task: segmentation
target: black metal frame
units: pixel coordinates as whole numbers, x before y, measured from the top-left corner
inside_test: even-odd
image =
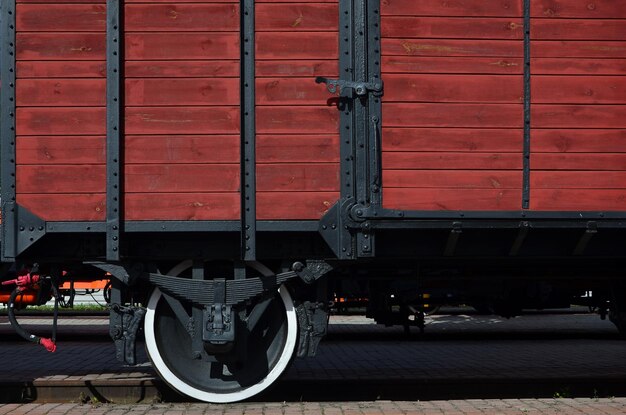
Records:
[[[530,0],[524,0],[523,6],[524,18],[524,127],[523,150],[523,174],[522,197],[522,209],[530,209],[530,167],[531,145],[531,77],[530,32],[531,28],[530,21]]]
[[[122,22],[123,0],[107,0],[106,48],[107,66],[107,94],[106,101],[107,107],[106,140],[106,258],[110,261],[120,261],[120,240],[123,224],[122,211],[123,187],[122,171],[122,145],[121,141],[123,124],[123,117],[121,108],[123,104],[121,83],[122,75],[121,57],[123,49]]]
[[[241,0],[241,26],[240,30],[241,36],[241,119],[241,208],[242,258],[246,260],[256,260],[256,254],[256,146],[255,93],[255,4],[254,0]]]
[[[382,207],[381,185],[382,181],[381,146],[382,104],[376,91],[343,100],[340,131],[341,137],[341,199],[320,222],[320,233],[339,259],[350,259],[375,256],[375,229],[394,229],[445,228],[454,232],[450,235],[457,241],[461,228],[523,228],[527,227],[584,228],[589,221],[598,221],[609,227],[622,228],[626,217],[626,212],[528,211],[530,204],[530,154],[531,136],[530,0],[524,0],[523,10],[524,28],[524,97],[523,184],[521,209],[517,211],[411,211],[388,209]],[[344,86],[353,83],[382,83],[380,63],[380,0],[352,0],[340,3],[340,81]]]
[[[16,115],[15,92],[16,70],[15,65],[16,59],[15,0],[3,0],[0,5],[0,76],[2,80],[2,87],[0,93],[0,149],[1,161],[0,175],[2,207],[2,246],[0,250],[2,262],[17,256],[16,237],[17,224],[16,213],[16,168],[15,121]]]
[[[530,27],[529,0],[524,0],[524,198],[520,211],[403,211],[382,208],[382,168],[381,164],[382,88],[380,53],[380,0],[349,0],[340,2],[339,57],[340,80],[348,91],[340,96],[340,140],[341,200],[319,221],[256,221],[255,90],[255,39],[254,0],[241,0],[241,221],[124,221],[122,215],[122,116],[123,91],[122,78],[122,0],[107,0],[107,222],[45,222],[15,202],[15,0],[3,0],[0,6],[0,24],[2,37],[0,71],[3,86],[0,98],[0,132],[3,233],[1,252],[3,261],[9,261],[21,255],[47,233],[53,237],[79,235],[91,238],[105,237],[106,245],[89,251],[110,261],[118,261],[125,255],[119,244],[124,232],[128,238],[150,238],[157,234],[188,235],[198,241],[211,232],[240,236],[240,258],[253,261],[257,256],[257,234],[264,238],[277,233],[288,235],[320,233],[338,259],[375,258],[376,231],[438,229],[449,232],[446,252],[452,255],[464,229],[520,229],[511,249],[511,255],[517,255],[531,229],[579,229],[584,231],[574,253],[580,254],[598,231],[626,228],[626,212],[543,212],[526,210],[529,199],[530,113]],[[264,255],[272,249],[263,249]]]

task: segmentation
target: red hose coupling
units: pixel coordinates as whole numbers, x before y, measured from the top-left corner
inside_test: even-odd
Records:
[[[1,285],[9,285],[14,284],[18,286],[18,287],[22,287],[36,284],[40,280],[40,276],[37,274],[33,274],[27,273],[29,274],[24,275],[12,280],[3,281]]]
[[[45,338],[41,338],[39,341],[39,345],[40,344],[49,352],[54,353],[56,350],[56,345],[52,339]]]

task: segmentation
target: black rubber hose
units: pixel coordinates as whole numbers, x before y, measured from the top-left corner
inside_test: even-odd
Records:
[[[12,292],[8,304],[8,314],[9,320],[12,326],[18,335],[23,338],[29,341],[39,344],[41,338],[29,333],[22,328],[17,321],[14,311],[14,307],[15,301],[17,297],[21,292],[20,287],[16,287]]]
[[[47,350],[50,352],[56,351],[56,336],[58,312],[58,291],[55,285],[53,283],[51,286],[55,300],[54,320],[53,321],[52,338],[43,338],[29,333],[20,326],[15,316],[14,306],[18,295],[21,293],[20,287],[16,287],[11,294],[8,305],[8,315],[10,323],[18,335],[26,340],[42,345]]]

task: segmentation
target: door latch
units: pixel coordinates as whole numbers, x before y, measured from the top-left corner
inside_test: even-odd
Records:
[[[353,98],[365,96],[371,92],[375,96],[382,96],[383,92],[383,80],[375,82],[356,82],[334,79],[330,79],[323,77],[316,77],[315,82],[318,83],[325,83],[328,91],[333,94],[339,92],[340,97]]]

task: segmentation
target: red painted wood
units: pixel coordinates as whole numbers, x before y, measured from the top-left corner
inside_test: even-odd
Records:
[[[106,5],[102,4],[77,4],[73,5],[65,4],[18,4],[16,8],[16,30],[19,32],[29,31],[36,32],[50,32],[54,31],[69,32],[86,31],[90,32],[101,31],[105,31],[106,19]]]
[[[385,85],[385,102],[476,102],[503,103],[516,103],[523,102],[523,80],[521,76],[506,75],[498,76],[470,75],[433,75],[411,74],[402,75],[390,74],[384,77]]]
[[[157,32],[180,31],[239,31],[240,18],[239,5],[234,3],[188,4],[173,2],[169,4],[137,4],[125,5],[125,32]]]
[[[127,106],[157,106],[162,105],[175,106],[212,105],[210,106],[239,105],[240,99],[240,82],[238,78],[211,78],[177,79],[157,78],[159,79],[126,79],[125,100]]]
[[[534,76],[531,85],[531,95],[533,103],[546,103],[550,104],[554,103],[573,104],[619,104],[626,103],[626,76]]]
[[[576,41],[565,40],[561,41],[533,41],[531,55],[535,58],[555,58],[559,57],[582,58],[626,58],[626,41]]]
[[[17,33],[16,38],[16,56],[18,60],[52,60],[56,61],[61,60],[105,60],[105,52],[106,46],[104,33]]]
[[[570,19],[531,19],[531,39],[536,40],[560,40],[564,39],[571,40],[613,40],[618,41],[626,39],[626,20],[610,19],[596,19],[592,20]],[[626,14],[622,17],[626,18]]]
[[[160,134],[233,134],[239,132],[240,119],[238,107],[127,107],[126,112],[125,130],[127,134],[145,134],[149,135]]]
[[[67,106],[106,106],[106,79],[43,79],[29,80],[23,79],[16,82],[16,104],[19,106],[50,106],[54,107]]]
[[[256,105],[323,105],[327,103],[329,99],[336,99],[327,90],[325,84],[317,84],[313,77],[303,79],[301,78],[256,78]]]
[[[70,4],[78,4],[82,3],[97,4],[106,4],[106,0],[63,0],[63,3]],[[56,0],[17,0],[16,3],[19,4],[29,4],[33,3],[42,4],[56,4],[60,3]]]
[[[136,165],[132,164],[126,166],[124,171],[125,191],[132,193],[192,193],[215,192],[237,192],[239,187],[239,166],[235,164],[200,164],[188,165],[184,164],[166,165],[146,164]],[[96,193],[105,191],[106,173],[106,165],[46,165],[42,166],[20,165],[17,169],[17,188],[20,193]]]
[[[442,152],[522,152],[523,129],[483,129],[475,128],[471,129],[431,128],[384,128],[382,136],[383,151],[388,152],[394,151],[401,152],[411,151]]]
[[[256,171],[257,191],[261,192],[266,191],[295,191],[300,192],[323,191],[339,191],[339,167],[337,163],[316,164],[308,163],[306,164],[259,164]]]
[[[127,135],[124,140],[125,147],[124,152],[126,164],[178,164],[195,163],[228,164],[239,163],[239,153],[240,135],[221,135],[149,136],[137,136]],[[106,159],[105,144],[105,136],[19,136],[17,140],[17,163],[21,165],[32,164],[38,165],[53,164],[104,164]],[[332,147],[325,150],[330,152],[336,148]],[[312,144],[309,149],[314,150]]]
[[[218,192],[238,192],[240,179],[240,169],[238,164],[195,164],[191,165],[183,164],[162,165],[150,164],[142,164],[140,165],[127,165],[124,172],[125,190],[130,193],[195,193]]]
[[[224,33],[216,32],[214,33],[130,33],[125,35],[125,57],[129,60],[174,60],[197,59],[219,60],[230,59],[239,59],[239,33]]]
[[[561,153],[626,153],[626,130],[604,130],[594,129],[590,130],[580,129],[534,129],[532,132],[532,152],[538,152]]]
[[[417,189],[383,188],[383,206],[390,209],[413,210],[457,210],[468,211],[491,210],[519,210],[521,205],[521,190],[511,189]]]
[[[304,132],[314,134],[338,133],[339,113],[336,107],[283,106],[259,106],[256,110],[256,125],[258,134],[292,134]]]
[[[382,38],[382,52],[383,56],[405,56],[409,55],[422,56],[448,56],[446,57],[459,56],[496,57],[500,58],[523,57],[523,44],[521,41],[503,40],[457,40],[435,39]]]
[[[626,18],[626,4],[619,1],[609,0],[595,0],[591,1],[585,0],[531,0],[531,16],[536,17],[551,18],[555,17],[566,18]]]
[[[185,0],[185,3],[230,3],[239,4],[239,0]],[[125,3],[176,3],[172,0],[149,0],[151,1],[143,0],[125,0]]]
[[[125,196],[125,211],[124,216],[126,220],[136,221],[147,220],[178,220],[182,221],[205,220],[240,220],[240,193],[160,193],[156,194],[146,193],[134,194],[128,192]]]
[[[607,153],[602,153],[598,154],[592,153],[535,153],[531,155],[532,170],[591,170],[595,171],[610,170],[626,170],[626,154],[622,153],[613,154]]]
[[[104,165],[87,166],[83,165],[78,166],[72,165],[68,165],[22,166],[18,165],[16,172],[16,188],[18,193],[23,194],[31,193],[40,194],[75,193],[96,193],[105,191],[106,179],[106,170]]]
[[[386,78],[385,74],[394,73],[431,73],[480,74],[519,74],[523,73],[523,59],[519,58],[491,58],[469,57],[432,57],[410,56],[384,56],[382,60],[382,66],[383,76]]]
[[[337,33],[319,32],[310,32],[306,33],[302,32],[289,33],[283,32],[260,32],[256,34],[256,58],[262,60],[287,59],[321,59],[338,58],[338,37]]]
[[[337,134],[315,135],[302,134],[300,135],[257,135],[256,140],[256,149],[257,163],[305,163],[328,162],[335,163],[339,162],[339,138]]]
[[[285,60],[269,61],[257,61],[255,69],[257,77],[268,77],[272,76],[281,77],[304,77],[309,78],[319,76],[334,77],[338,77],[338,62],[336,59],[332,60],[305,60],[289,61]]]
[[[295,2],[291,4],[259,4],[255,9],[256,18],[255,23],[255,29],[258,32],[269,31],[286,31],[292,33],[296,31],[337,31],[339,11],[336,4],[311,4],[307,2]]]
[[[474,153],[430,152],[383,152],[383,169],[388,170],[424,170],[428,169],[435,170],[513,170],[522,168],[522,158],[519,154],[513,153]]]
[[[532,210],[554,211],[626,211],[626,189],[603,189],[599,190],[585,189],[531,189],[530,200],[530,205]]]
[[[531,66],[533,75],[544,75],[548,74],[555,75],[623,75],[626,71],[626,59],[602,59],[558,58],[536,58],[531,60]]]
[[[124,140],[125,146],[125,164],[132,164],[142,163],[167,164],[203,163],[220,164],[220,163],[235,164],[240,163],[239,148],[241,139],[239,135],[189,135],[179,136],[175,135],[165,136],[139,136],[127,135]]]
[[[257,220],[272,220],[276,219],[291,220],[319,220],[336,202],[340,196],[338,192],[257,192]]]
[[[566,171],[562,172],[550,171],[533,171],[531,174],[531,189],[538,189],[622,189],[626,188],[626,172],[622,171],[611,171],[607,172],[597,171]]]
[[[18,136],[16,142],[17,164],[22,165],[32,164],[36,165],[57,164],[72,164],[76,165],[85,164],[104,164],[106,161],[105,140],[105,136]]]
[[[106,61],[18,61],[16,75],[19,79],[26,78],[106,78]]]
[[[381,33],[383,37],[408,38],[436,38],[441,39],[445,38],[458,39],[523,39],[523,20],[519,18],[485,18],[449,17],[395,16],[383,16],[381,24]]]
[[[626,105],[554,105],[534,104],[531,109],[531,123],[534,128],[626,128]]]
[[[239,77],[240,65],[238,60],[225,60],[221,61],[217,60],[212,61],[206,60],[200,61],[125,61],[125,74],[126,79],[131,78],[210,78]]]
[[[463,170],[459,171],[441,170],[385,170],[383,176],[383,184],[385,189],[390,188],[431,188],[480,189],[521,189],[522,185],[522,176],[520,171],[479,171]]]
[[[20,135],[102,135],[106,134],[105,125],[106,109],[102,107],[87,107],[83,108],[61,107],[55,108],[17,108],[16,113],[16,132]]]
[[[385,126],[390,127],[465,127],[488,128],[492,127],[503,128],[521,128],[523,121],[523,106],[516,104],[435,104],[392,103],[383,105],[383,121]]]
[[[457,1],[423,0],[418,1],[410,0],[381,0],[381,15],[401,15],[440,16],[518,16],[522,16],[522,0],[505,0],[495,1],[473,0]]]
[[[105,218],[106,204],[106,195],[102,193],[100,194],[23,194],[17,193],[16,202],[44,220],[49,221],[103,221]]]
[[[259,3],[294,3],[294,0],[257,0],[254,2]],[[338,3],[339,0],[315,0],[315,3]]]

